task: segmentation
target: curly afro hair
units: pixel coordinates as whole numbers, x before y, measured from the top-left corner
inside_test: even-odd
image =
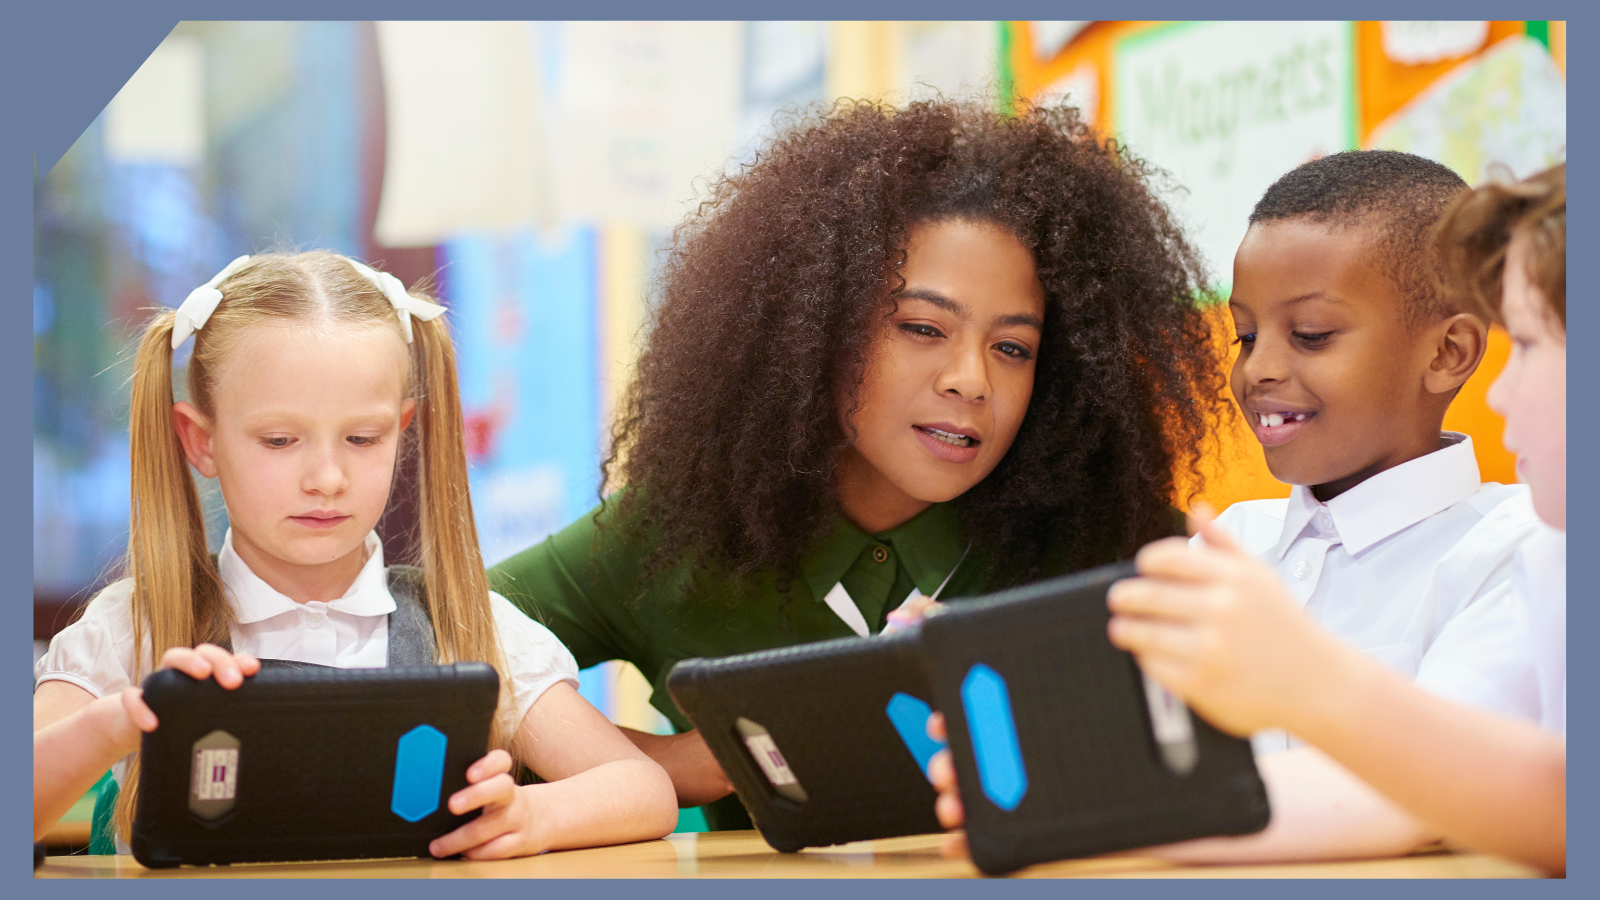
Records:
[[[762,570],[793,575],[799,556],[827,531],[836,507],[835,466],[850,440],[839,425],[841,409],[854,409],[871,335],[891,305],[908,229],[916,223],[956,218],[993,223],[1011,231],[1033,253],[1047,305],[1031,403],[1013,447],[990,476],[958,500],[965,528],[994,583],[1021,581],[1129,555],[1144,542],[1173,532],[1177,472],[1198,491],[1198,462],[1218,422],[1233,414],[1223,394],[1222,346],[1213,336],[1199,258],[1147,184],[1154,171],[1089,131],[1073,109],[1026,107],[1010,116],[983,106],[936,100],[905,107],[844,100],[831,108],[800,113],[752,163],[715,181],[697,211],[678,227],[659,281],[653,329],[617,419],[605,472],[631,486],[619,495],[625,517],[651,533],[647,573],[684,563],[694,572],[715,566],[742,578]]]

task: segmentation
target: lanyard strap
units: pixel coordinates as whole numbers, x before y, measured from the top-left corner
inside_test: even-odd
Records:
[[[824,597],[825,602],[836,615],[859,636],[864,637],[870,635],[870,629],[861,612],[840,581]],[[971,543],[929,599],[936,602],[970,551]],[[910,602],[922,594],[915,586],[902,605]]]

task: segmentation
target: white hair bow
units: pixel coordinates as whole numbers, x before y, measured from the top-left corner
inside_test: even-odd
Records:
[[[196,332],[202,329],[223,298],[218,286],[251,259],[248,254],[232,261],[205,284],[193,290],[177,310],[171,344],[174,350]],[[407,344],[414,342],[411,321],[412,315],[427,322],[441,315],[447,310],[443,306],[410,296],[397,278],[391,274],[377,271],[355,260],[349,260],[352,266],[387,298],[398,314]]]
[[[352,266],[365,277],[387,298],[398,314],[407,344],[414,342],[410,317],[414,316],[424,321],[429,321],[443,314],[447,310],[443,306],[409,295],[400,280],[388,272],[380,272],[354,260],[350,260]]]
[[[252,258],[246,254],[232,261],[205,284],[192,290],[177,310],[170,347],[175,350],[194,333],[202,328],[223,298],[217,286]]]

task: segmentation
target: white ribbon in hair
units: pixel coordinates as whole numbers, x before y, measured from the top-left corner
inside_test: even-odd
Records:
[[[205,284],[194,289],[177,309],[170,347],[175,350],[194,333],[202,328],[224,297],[217,286],[252,258],[246,254],[232,261]]]
[[[174,351],[193,334],[202,329],[224,297],[218,286],[251,259],[248,254],[234,260],[204,285],[193,290],[177,310],[171,344]],[[389,273],[377,271],[355,260],[349,260],[352,266],[388,299],[397,312],[407,344],[413,341],[411,316],[427,321],[438,317],[446,311],[445,307],[409,295],[400,281]]]
[[[407,344],[412,343],[413,339],[411,320],[413,316],[425,321],[435,319],[446,311],[445,307],[422,299],[410,296],[398,278],[386,272],[380,272],[354,260],[350,260],[353,267],[371,282],[387,298],[398,314]]]

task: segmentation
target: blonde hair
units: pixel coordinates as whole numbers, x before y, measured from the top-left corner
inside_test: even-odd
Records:
[[[135,671],[151,671],[168,648],[227,640],[231,614],[209,552],[198,494],[173,424],[172,335],[176,312],[166,310],[149,323],[138,346],[133,373],[130,423],[132,508],[125,574],[133,579],[131,602]],[[489,603],[489,593],[472,512],[454,350],[444,316],[426,322],[413,316],[407,388],[417,403],[414,423],[403,440],[401,453],[417,453],[421,557],[428,609],[440,663],[483,660],[500,672],[500,710],[491,729],[491,745],[509,749],[514,724],[507,721],[512,695]],[[270,322],[392,329],[397,342],[402,340],[399,318],[387,298],[342,255],[320,252],[259,255],[218,285],[225,297],[195,337],[186,377],[191,401],[206,417],[212,417],[219,373],[240,336],[251,327]],[[138,759],[134,756],[122,785],[115,820],[118,832],[130,834],[138,779]]]

